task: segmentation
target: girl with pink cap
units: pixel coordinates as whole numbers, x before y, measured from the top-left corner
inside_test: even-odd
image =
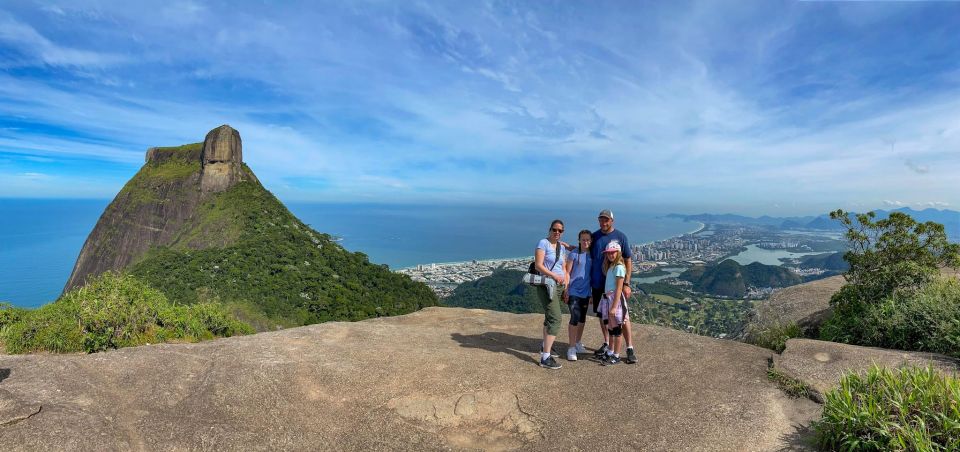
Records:
[[[598,308],[610,337],[610,347],[601,359],[602,365],[614,365],[619,363],[623,344],[621,337],[623,333],[623,324],[629,321],[629,316],[626,299],[623,292],[626,273],[626,267],[623,260],[621,245],[616,241],[611,241],[604,250],[605,259],[603,265],[603,269],[606,274],[604,292]]]

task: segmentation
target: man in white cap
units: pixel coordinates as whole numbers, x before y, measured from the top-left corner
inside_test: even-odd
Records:
[[[632,270],[632,254],[627,236],[621,231],[614,229],[614,216],[612,210],[604,209],[598,215],[598,221],[600,229],[592,233],[591,253],[592,265],[590,277],[591,281],[593,308],[599,319],[604,338],[604,344],[595,351],[596,358],[603,358],[609,346],[609,338],[607,329],[600,314],[597,309],[604,292],[605,278],[603,271],[603,253],[609,243],[613,241],[619,242],[626,269],[623,291],[624,297],[628,299],[631,295],[630,281]],[[637,358],[632,343],[631,326],[629,321],[625,321],[623,327],[623,335],[627,348],[627,355],[623,362],[630,364],[636,364]]]

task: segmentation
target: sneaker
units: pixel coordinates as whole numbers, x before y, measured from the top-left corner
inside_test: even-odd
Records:
[[[624,361],[628,364],[635,364],[639,361],[638,360],[634,351],[635,350],[631,348],[627,348],[627,355],[625,360]]]
[[[588,351],[587,350],[584,345],[580,342],[579,341],[576,345],[576,351],[578,354],[581,353],[585,353]]]
[[[601,364],[605,366],[610,366],[615,365],[621,362],[621,359],[617,357],[611,355],[607,355],[606,359],[602,360]]]
[[[552,356],[547,358],[540,361],[540,366],[545,368],[552,369],[559,369],[562,367]]]
[[[598,358],[601,358],[605,355],[608,348],[607,344],[604,344],[594,352],[594,356]]]
[[[577,351],[576,347],[569,347],[567,351],[567,360],[570,361],[577,361]]]

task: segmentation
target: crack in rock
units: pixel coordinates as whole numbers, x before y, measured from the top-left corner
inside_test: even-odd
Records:
[[[8,391],[0,389],[0,427],[11,425],[29,418],[39,413],[41,409],[41,405],[36,403],[27,403],[20,400],[15,397]]]

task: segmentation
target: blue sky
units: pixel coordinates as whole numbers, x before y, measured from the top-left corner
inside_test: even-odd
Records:
[[[245,159],[268,188],[286,201],[511,204],[545,203],[647,206],[662,211],[762,214],[813,214],[835,208],[960,207],[960,2],[778,2],[774,1],[634,2],[576,1],[310,2],[90,1],[13,2],[0,4],[0,197],[112,197],[142,164],[146,147],[201,141],[207,130],[226,122],[241,131]]]

